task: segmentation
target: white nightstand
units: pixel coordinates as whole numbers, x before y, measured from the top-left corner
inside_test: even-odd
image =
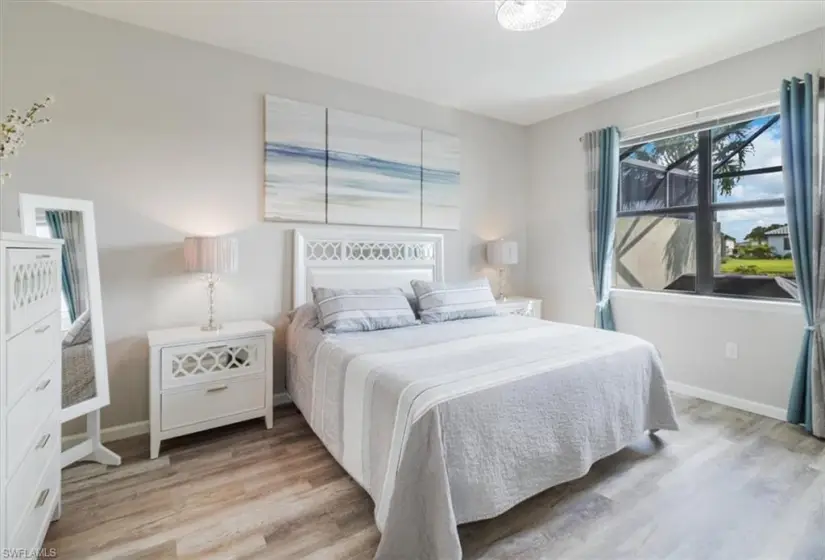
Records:
[[[513,314],[529,316],[541,319],[542,315],[542,300],[535,298],[531,298],[519,296],[510,296],[503,300],[496,300],[499,315]]]
[[[267,429],[271,429],[273,424],[273,327],[261,321],[228,322],[218,331],[204,331],[197,327],[156,330],[147,333],[150,351],[150,455],[153,459],[158,457],[161,441],[187,434],[258,417],[265,417]]]

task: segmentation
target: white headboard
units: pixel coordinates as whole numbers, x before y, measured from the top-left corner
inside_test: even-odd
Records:
[[[312,287],[347,288],[366,288],[399,287],[411,293],[410,281],[414,279],[434,281],[444,281],[443,236],[439,234],[399,232],[391,230],[360,230],[330,227],[294,230],[293,277],[293,307],[312,301]]]

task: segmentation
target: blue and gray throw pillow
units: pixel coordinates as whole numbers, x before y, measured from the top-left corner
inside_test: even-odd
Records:
[[[326,332],[336,333],[377,330],[403,327],[416,324],[417,320],[405,293],[399,288],[373,289],[337,289],[317,287],[312,289],[314,301],[318,309],[318,318],[321,328]]]
[[[410,283],[417,298],[420,317],[423,323],[434,323],[454,320],[485,317],[496,315],[497,307],[489,282],[485,277],[477,280],[459,283],[429,282],[414,280]]]

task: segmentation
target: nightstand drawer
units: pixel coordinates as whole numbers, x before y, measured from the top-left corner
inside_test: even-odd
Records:
[[[263,375],[257,375],[253,377],[222,382],[200,384],[196,387],[161,395],[161,430],[165,431],[246,412],[263,409],[266,403],[266,382]]]
[[[241,376],[262,373],[265,367],[266,349],[266,340],[264,336],[256,336],[210,343],[202,343],[165,347],[161,351],[161,385],[162,389],[217,382]]]
[[[185,327],[147,332],[150,349],[150,458],[159,457],[161,441],[187,434],[259,417],[264,417],[268,430],[273,426],[273,327],[263,321],[252,320],[225,323],[219,331],[204,331],[197,327]]]

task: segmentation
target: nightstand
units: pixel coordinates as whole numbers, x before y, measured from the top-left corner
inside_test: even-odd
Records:
[[[261,321],[226,322],[219,331],[202,331],[199,326],[149,331],[147,335],[150,348],[150,457],[158,458],[161,441],[183,435],[264,416],[267,429],[271,429],[273,424],[273,327]]]
[[[541,319],[542,315],[542,300],[535,298],[531,298],[519,296],[510,296],[503,300],[496,300],[498,315],[521,315],[533,317]]]

